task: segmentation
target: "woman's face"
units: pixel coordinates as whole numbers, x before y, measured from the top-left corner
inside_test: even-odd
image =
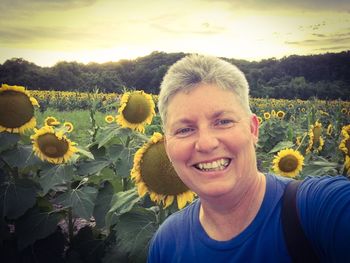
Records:
[[[186,93],[180,92],[172,97],[168,106],[168,115],[165,130],[166,137],[165,146],[168,155],[178,175],[187,186],[202,198],[223,196],[230,193],[243,191],[257,178],[255,146],[258,136],[258,122],[256,116],[246,113],[242,107],[236,95],[231,91],[223,90],[215,85],[201,84]]]

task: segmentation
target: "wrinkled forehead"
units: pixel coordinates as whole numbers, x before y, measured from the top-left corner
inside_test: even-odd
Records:
[[[179,92],[172,97],[167,104],[167,108],[166,119],[163,125],[167,125],[179,119],[187,119],[203,117],[204,118],[210,119],[216,116],[220,116],[224,113],[230,112],[232,116],[236,116],[239,118],[245,115],[246,117],[246,112],[242,106],[239,98],[232,90],[225,90],[215,87],[207,86],[205,87]]]

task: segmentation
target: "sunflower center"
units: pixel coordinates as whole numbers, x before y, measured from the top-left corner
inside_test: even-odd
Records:
[[[175,195],[180,194],[187,191],[188,189],[185,185],[180,179],[177,175],[168,158],[166,154],[164,146],[163,141],[158,142],[158,143],[151,145],[143,155],[142,161],[140,165],[142,177],[143,180],[149,189],[158,194],[169,195]]]
[[[20,92],[13,91],[9,89],[8,91],[4,91],[0,93],[0,125],[4,127],[11,128],[17,128],[22,126],[31,120],[34,115],[34,108],[30,100],[27,95]]]
[[[297,157],[296,157],[292,155],[288,155],[286,156],[281,158],[280,162],[278,164],[280,170],[284,172],[291,172],[296,170],[298,166],[298,161]]]
[[[123,111],[124,118],[129,122],[132,123],[141,123],[146,120],[149,115],[151,112],[151,106],[149,102],[146,97],[142,94],[136,93],[134,93],[130,95],[130,96],[126,106]]]
[[[56,158],[63,157],[67,152],[69,148],[68,142],[65,139],[59,140],[54,134],[48,133],[38,137],[38,146],[42,153],[51,158]]]

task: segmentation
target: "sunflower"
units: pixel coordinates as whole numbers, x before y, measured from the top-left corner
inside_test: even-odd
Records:
[[[345,114],[349,111],[345,108],[342,108],[341,111],[341,113]]]
[[[306,153],[310,153],[313,148],[315,152],[318,152],[322,150],[324,144],[324,140],[321,135],[322,133],[322,125],[320,122],[316,121],[315,124],[310,127],[308,135],[309,135],[309,144],[306,150]]]
[[[121,99],[121,104],[118,110],[118,115],[116,119],[117,123],[123,127],[127,127],[140,132],[144,132],[144,125],[151,123],[153,118],[155,114],[155,105],[151,95],[147,94],[142,91],[134,91],[132,92],[128,92],[124,93]]]
[[[341,134],[343,137],[347,137],[350,136],[350,123],[349,125],[343,126],[341,130]]]
[[[60,123],[55,117],[51,116],[47,117],[44,121],[44,125],[47,126],[56,126],[60,124]]]
[[[20,86],[10,86],[3,83],[0,88],[0,132],[6,131],[12,133],[24,133],[26,130],[34,128],[36,125],[36,120],[34,116],[34,106],[39,106],[39,105],[35,98],[31,97],[28,91],[24,87]]]
[[[73,155],[77,150],[75,143],[70,141],[62,132],[56,132],[52,126],[44,126],[38,130],[34,128],[35,134],[30,137],[32,140],[34,153],[42,160],[46,160],[51,163],[58,164],[67,162]]]
[[[346,155],[350,157],[350,136],[346,137],[344,137],[341,141],[339,145],[339,149]]]
[[[148,142],[135,153],[133,167],[131,171],[131,177],[137,185],[139,195],[143,196],[147,193],[149,193],[151,200],[159,204],[163,204],[165,208],[171,205],[176,197],[178,209],[181,209],[185,206],[187,202],[192,202],[195,194],[186,187],[186,186],[177,175],[172,165],[165,152],[163,136],[159,133],[154,133],[149,142]]]
[[[269,112],[264,112],[264,114],[263,115],[265,120],[271,119],[270,118],[271,116]]]
[[[259,125],[262,125],[260,124],[264,121],[263,120],[261,117],[257,117]]]
[[[341,135],[342,139],[339,145],[339,148],[345,155],[350,156],[350,125],[348,125],[343,127],[342,126]]]
[[[65,130],[69,133],[73,131],[74,127],[72,123],[70,122],[64,122],[63,127],[64,125]]]
[[[278,153],[273,160],[273,168],[274,172],[283,176],[290,177],[296,177],[300,172],[304,163],[304,157],[299,151],[291,149],[285,149],[278,152]]]
[[[107,115],[104,120],[108,123],[111,123],[115,121],[115,118],[111,115]]]
[[[350,170],[350,125],[349,125],[342,127],[341,135],[342,139],[339,145],[339,149],[343,152],[345,156],[345,160],[344,164],[347,171],[347,174],[349,174]]]
[[[331,124],[329,124],[327,128],[327,133],[326,131],[327,135],[331,136],[333,131],[333,125]]]
[[[277,117],[281,119],[283,119],[285,115],[285,112],[283,111],[278,111],[276,114]]]

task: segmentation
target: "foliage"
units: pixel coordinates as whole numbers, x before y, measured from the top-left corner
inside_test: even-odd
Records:
[[[0,83],[21,85],[31,90],[45,90],[91,92],[96,88],[105,93],[122,93],[125,86],[132,89],[143,90],[148,93],[158,94],[161,81],[169,66],[186,55],[185,53],[175,53],[153,52],[149,55],[132,60],[124,60],[99,64],[95,63],[83,64],[75,62],[60,62],[52,67],[41,67],[20,58],[15,58],[5,61],[0,67]],[[336,53],[329,53],[321,55],[299,56],[294,55],[280,59],[271,58],[257,62],[250,62],[242,60],[224,58],[229,62],[238,66],[245,74],[249,83],[252,96],[258,98],[308,99],[315,97],[322,99],[339,99],[347,100],[350,96],[350,51]]]

